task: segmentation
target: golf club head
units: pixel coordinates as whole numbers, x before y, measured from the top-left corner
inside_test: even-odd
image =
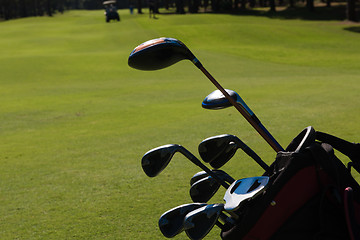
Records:
[[[232,105],[229,101],[223,94],[220,90],[215,90],[215,91],[211,93],[204,99],[202,103],[202,107],[206,109],[212,109],[214,110],[226,108],[232,106]],[[237,102],[240,98],[239,94],[232,90],[226,89],[224,90]]]
[[[221,178],[225,180],[227,182],[231,184],[232,183],[236,180],[233,178],[228,174],[225,171],[217,169],[213,169],[215,170],[210,170],[213,172]],[[201,171],[197,173],[193,175],[193,176],[190,180],[190,186],[194,185],[193,184],[201,179],[205,178],[209,176],[205,171]]]
[[[269,176],[262,176],[260,177],[253,177],[241,179],[234,182],[227,190],[224,196],[225,203],[224,208],[227,211],[236,211],[245,200],[253,198],[259,194],[264,190],[267,185],[269,181]]]
[[[218,190],[220,188],[221,184],[216,181],[215,179],[210,176],[209,176],[199,180],[192,185],[190,189],[190,196],[194,203],[195,202],[208,202],[214,195]]]
[[[203,160],[208,163],[214,168],[217,169],[221,167],[229,161],[234,155],[239,147],[236,143],[235,138],[237,137],[227,134],[223,134],[225,135],[220,135],[211,137],[204,140],[199,144],[198,149],[200,155]]]
[[[150,177],[154,177],[164,170],[171,160],[173,156],[176,152],[180,152],[183,155],[194,164],[201,168],[220,183],[226,190],[229,186],[229,184],[215,174],[190,152],[181,145],[173,144],[169,144],[162,146],[158,147],[147,152],[143,157],[141,162],[143,170],[146,174],[146,175]]]
[[[184,219],[187,214],[192,211],[201,207],[206,206],[206,204],[204,203],[193,203],[189,204],[186,204],[178,206],[168,211],[161,215],[158,225],[163,235],[168,238],[171,238],[175,236],[184,230]]]
[[[190,186],[191,186],[196,182],[200,180],[209,176],[205,171],[201,171],[199,172],[198,172],[195,174],[193,176],[190,180]]]
[[[165,68],[185,59],[194,60],[195,56],[191,52],[182,42],[176,39],[172,38],[167,38],[163,37],[161,38],[153,39],[145,42],[136,47],[131,53],[128,59],[128,65],[133,68],[141,70],[156,70]]]
[[[211,137],[204,140],[199,144],[198,150],[202,159],[206,162],[210,163],[211,166],[216,169],[221,167],[229,161],[233,156],[239,148],[241,149],[265,170],[265,171],[269,169],[269,166],[249,147],[237,137],[233,135],[225,134]]]
[[[195,240],[201,239],[205,237],[209,233],[213,227],[217,222],[224,208],[224,204],[212,204],[197,209],[187,214],[184,220],[184,227],[187,235],[190,239]]]
[[[181,147],[180,145],[174,144],[167,144],[169,145],[164,145],[153,149],[145,153],[141,161],[142,167],[147,176],[152,177],[154,177],[164,170],[171,160],[173,156]]]

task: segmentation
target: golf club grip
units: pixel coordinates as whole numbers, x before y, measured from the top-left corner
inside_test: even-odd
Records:
[[[225,90],[212,76],[202,65],[198,67],[207,77],[223,94],[229,101],[243,116],[255,129],[276,152],[282,151],[284,150],[281,146],[272,136],[267,130],[265,132],[264,129],[265,129],[262,124],[260,125],[256,124],[256,121],[238,104],[236,102]]]

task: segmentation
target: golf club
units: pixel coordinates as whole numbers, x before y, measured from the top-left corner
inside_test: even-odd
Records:
[[[220,188],[220,184],[213,178],[206,173],[207,172],[202,171],[194,175],[190,180],[191,186],[189,193],[191,198],[194,202],[208,202],[214,195],[218,190]],[[230,184],[232,184],[235,180],[225,172],[221,170],[211,170],[221,178]],[[192,182],[195,181],[196,179],[196,182]]]
[[[224,208],[227,211],[231,212],[237,210],[245,200],[252,199],[263,191],[264,191],[269,181],[269,177],[265,176],[259,177],[253,177],[241,179],[236,181],[229,187],[224,196],[225,203]]]
[[[233,178],[228,174],[225,171],[218,169],[215,170],[210,170],[213,172],[218,175],[222,178],[229,183],[232,183],[236,180]],[[195,182],[199,181],[199,180],[209,176],[205,171],[200,171],[193,175],[193,176],[190,180],[190,186],[192,186]]]
[[[185,231],[188,237],[193,240],[203,239],[210,231],[216,225],[222,229],[224,229],[224,225],[218,221],[219,218],[226,223],[228,222],[233,223],[235,222],[232,219],[223,213],[222,212],[224,209],[224,204],[213,204],[204,206],[193,211],[187,214],[184,220],[184,225]]]
[[[227,108],[232,106],[231,104],[225,96],[219,90],[215,90],[206,97],[205,98],[202,103],[202,107],[206,109],[215,110]],[[251,110],[246,104],[240,97],[239,94],[232,90],[226,89],[225,90],[237,103],[242,104],[247,111],[250,116],[254,113]]]
[[[268,131],[253,118],[246,109],[245,107],[235,101],[215,79],[203,66],[200,62],[186,46],[185,44],[178,40],[173,38],[158,38],[143,43],[136,47],[130,54],[128,61],[128,65],[136,69],[145,70],[155,70],[165,68],[185,59],[189,60],[202,71],[205,76],[218,88],[225,97],[243,116],[257,131],[268,143],[276,152],[282,151],[283,149],[275,140]]]
[[[162,214],[159,220],[159,227],[163,235],[168,238],[171,238],[182,232],[184,229],[184,219],[187,214],[196,209],[207,205],[204,203],[192,203],[190,204],[186,204],[178,206]]]
[[[262,124],[259,119],[247,105],[237,92],[233,91],[234,90],[225,89],[225,90],[234,101],[238,104],[243,107],[248,116],[252,118],[253,120],[259,127],[270,139],[277,147],[277,149],[284,150],[281,146]],[[204,99],[202,103],[202,107],[206,109],[211,109],[216,110],[226,108],[232,106],[232,104],[229,100],[221,91],[217,90],[215,90],[215,91],[211,93]],[[279,151],[274,148],[274,150]]]
[[[180,152],[193,163],[199,167],[215,179],[224,187],[227,189],[229,186],[229,184],[219,177],[203,164],[202,164],[200,160],[196,158],[193,154],[183,147],[183,146],[175,144],[170,144],[161,146],[151,150],[144,154],[142,158],[142,167],[145,173],[150,177],[154,177],[164,170],[171,160],[173,156],[176,152]]]
[[[190,182],[190,186],[191,186],[196,182],[200,180],[209,176],[205,171],[200,171],[193,175],[193,177],[191,177]],[[212,171],[214,171],[213,169]]]
[[[214,179],[210,176],[208,176],[194,183],[191,187],[189,193],[191,198],[193,202],[201,202],[205,203],[207,202],[213,197],[220,187],[220,184]]]
[[[205,162],[210,163],[211,166],[215,168],[220,168],[230,160],[239,148],[240,148],[249,156],[254,160],[266,171],[269,167],[255,152],[236,136],[227,134],[215,136],[206,139],[201,142],[198,147],[198,150],[201,157]]]

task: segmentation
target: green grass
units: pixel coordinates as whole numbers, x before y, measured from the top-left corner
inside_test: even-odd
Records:
[[[169,208],[192,201],[188,194],[190,176],[200,170],[182,157],[177,155],[165,171],[153,179],[146,177],[140,166],[141,156],[150,149],[168,143],[180,143],[197,155],[197,145],[206,137],[226,133],[235,134],[248,144],[269,164],[274,160],[275,153],[234,109],[218,111],[206,111],[199,106],[204,97],[215,89],[211,84],[190,62],[184,61],[164,70],[149,72],[138,71],[127,67],[127,57],[134,47],[147,40],[163,36],[175,37],[183,41],[222,85],[239,93],[279,142],[285,147],[305,126],[313,125],[315,129],[328,132],[352,141],[359,141],[360,65],[359,61],[360,33],[346,29],[358,27],[337,21],[313,21],[276,19],[263,16],[245,16],[204,14],[192,15],[160,15],[158,20],[149,19],[147,15],[129,15],[127,11],[121,10],[121,23],[106,24],[102,11],[73,11],[50,18],[30,18],[0,22],[0,87],[0,165],[0,239],[164,239],[157,227],[158,217]],[[263,170],[239,151],[236,157],[223,168],[237,178],[259,175]],[[214,229],[207,239],[215,239],[220,232]],[[184,232],[175,239],[186,239]],[[214,201],[221,202],[221,193]]]

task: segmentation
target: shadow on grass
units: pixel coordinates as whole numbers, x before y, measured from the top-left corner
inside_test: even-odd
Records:
[[[344,28],[344,30],[351,31],[351,32],[360,33],[360,26],[353,26],[355,27],[350,27]]]
[[[217,14],[229,14],[239,16],[253,16],[266,17],[274,19],[296,19],[314,21],[328,21],[332,20],[339,21],[344,21],[346,18],[346,7],[345,3],[335,3],[330,7],[328,7],[324,4],[318,4],[315,6],[313,11],[311,11],[305,6],[301,4],[301,5],[291,8],[292,7],[278,6],[276,8],[276,12],[269,11],[269,7],[249,9],[241,10],[243,9],[217,12],[205,11],[200,10],[198,14],[204,13]],[[173,11],[167,11],[165,12],[161,12],[161,14],[178,14]]]
[[[323,21],[336,20],[341,21],[346,19],[346,7],[341,5],[335,6],[329,7],[321,6],[315,7],[313,11],[309,11],[306,7],[286,8],[282,10],[277,10],[276,12],[272,12],[266,9],[262,10],[263,9],[253,10],[244,10],[231,13],[235,15],[261,16],[270,18],[275,19],[296,19],[318,21]]]

